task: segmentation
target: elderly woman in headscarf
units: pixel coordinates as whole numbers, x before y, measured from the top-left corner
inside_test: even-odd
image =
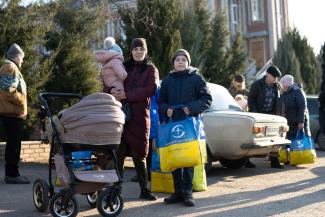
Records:
[[[304,129],[304,134],[310,136],[309,122],[308,117],[308,113],[306,97],[305,93],[302,89],[301,85],[295,83],[293,76],[289,75],[284,75],[280,81],[282,88],[283,93],[280,99],[280,114],[286,118],[289,126],[289,130],[286,137],[290,140],[295,139],[298,129]]]

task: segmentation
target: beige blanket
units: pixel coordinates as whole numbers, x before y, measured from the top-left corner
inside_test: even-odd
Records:
[[[54,122],[56,125],[60,134],[60,137],[64,142],[92,144],[100,145],[107,144],[119,144],[125,120],[125,116],[121,108],[121,103],[115,100],[115,99],[112,95],[104,93],[96,93],[83,98],[83,100],[62,111],[58,115],[59,119],[59,123]]]

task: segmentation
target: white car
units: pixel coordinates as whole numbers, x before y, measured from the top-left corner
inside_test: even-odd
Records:
[[[288,127],[286,118],[280,116],[257,113],[245,112],[242,110],[230,94],[227,89],[222,86],[216,84],[208,83],[208,87],[211,93],[213,100],[211,108],[204,113],[203,116],[204,127],[206,135],[208,156],[208,161],[207,168],[211,167],[213,161],[219,160],[224,167],[231,168],[239,168],[244,165],[249,157],[257,157],[266,156],[272,152],[276,153],[281,145],[290,144],[290,141],[285,138]]]

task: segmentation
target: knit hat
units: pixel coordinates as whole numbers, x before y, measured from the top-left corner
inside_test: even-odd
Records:
[[[173,56],[172,60],[173,64],[177,56],[185,56],[187,60],[189,65],[191,64],[191,60],[189,52],[184,49],[180,49],[176,50]]]
[[[272,65],[267,68],[266,72],[270,74],[274,77],[281,77],[281,75],[282,75],[280,71],[276,66]]]
[[[141,47],[145,49],[147,51],[148,51],[146,41],[146,39],[142,38],[135,38],[132,40],[131,47],[131,52],[134,48],[139,47]]]
[[[294,83],[294,77],[291,75],[285,75],[280,79],[280,83],[284,86],[289,87],[293,85]]]
[[[7,52],[7,58],[9,59],[14,58],[20,55],[23,57],[25,56],[23,55],[25,55],[23,51],[18,44],[13,43],[10,47]]]
[[[104,39],[104,49],[107,50],[111,50],[116,52],[123,56],[123,52],[121,48],[119,48],[121,47],[117,45],[114,38],[112,37],[108,37]]]

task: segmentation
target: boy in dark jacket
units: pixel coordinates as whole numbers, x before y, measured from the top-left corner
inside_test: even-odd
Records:
[[[164,80],[162,80],[159,104],[159,112],[163,115],[176,121],[184,120],[188,116],[198,116],[211,106],[212,98],[203,77],[198,73],[198,69],[190,66],[191,61],[189,53],[185,49],[180,49],[176,51],[172,60],[174,68]],[[172,172],[174,184],[175,193],[163,201],[167,204],[171,204],[183,201],[186,206],[195,206],[195,202],[192,195],[192,183],[194,171],[193,167],[188,168],[179,168]],[[173,109],[174,106],[183,105],[185,106],[181,109]]]

